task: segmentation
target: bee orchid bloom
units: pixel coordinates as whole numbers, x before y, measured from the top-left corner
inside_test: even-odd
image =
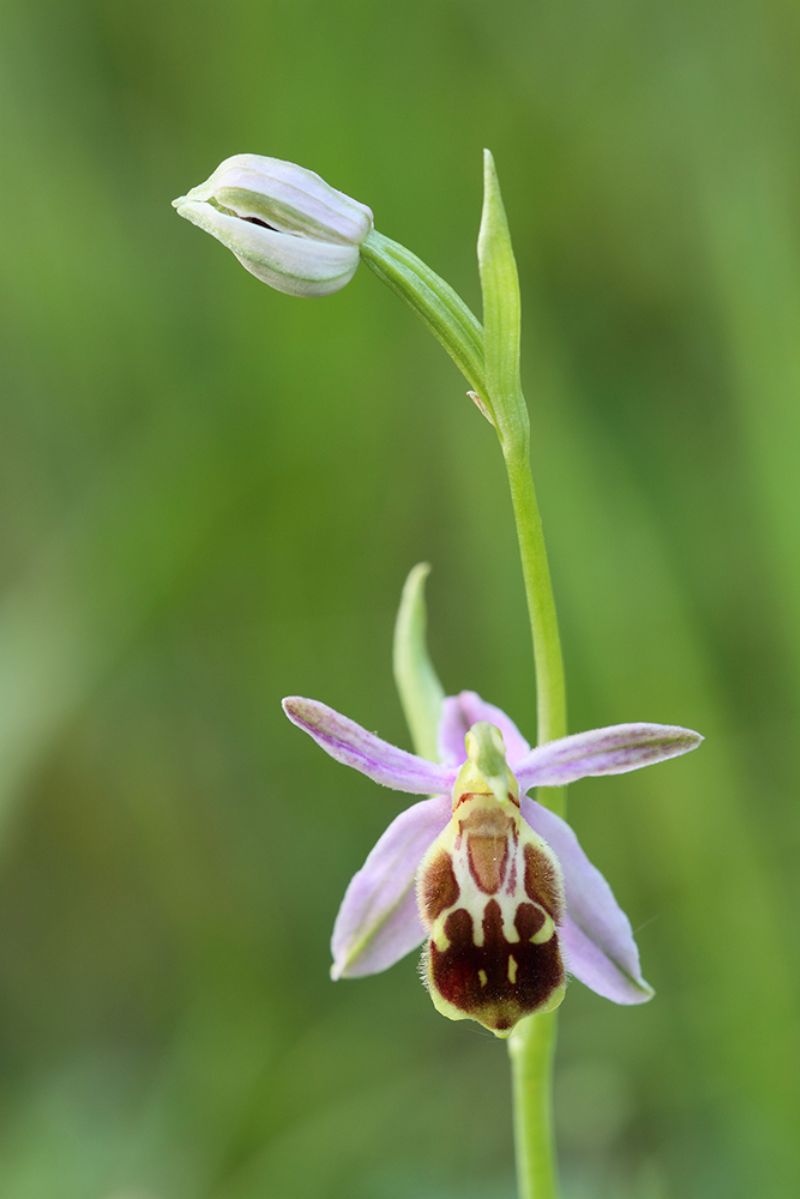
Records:
[[[569,824],[525,794],[534,787],[564,785],[585,777],[623,773],[688,752],[701,743],[700,734],[680,727],[641,723],[618,725],[570,736],[532,750],[510,718],[471,691],[443,700],[438,764],[394,747],[320,702],[297,697],[283,700],[285,714],[332,757],[382,785],[410,794],[435,796],[413,804],[392,821],[349,884],[332,932],[333,978],[355,977],[383,971],[424,942],[423,976],[437,1010],[451,1019],[472,1018],[502,1037],[525,1015],[555,1008],[563,998],[567,971],[603,997],[623,1005],[645,1002],[654,993],[643,978],[631,927],[605,879],[587,858]]]
[[[359,248],[374,226],[371,209],[328,185],[318,174],[289,162],[252,154],[239,154],[224,160],[207,180],[172,202],[179,215],[206,231],[231,250],[243,266],[263,282],[284,293],[301,296],[328,295],[349,283],[359,263]]]

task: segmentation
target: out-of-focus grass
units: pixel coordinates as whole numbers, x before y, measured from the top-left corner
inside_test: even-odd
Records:
[[[373,206],[381,229],[414,247],[478,305],[475,256],[482,144],[497,157],[522,273],[536,464],[564,626],[573,729],[630,718],[682,721],[708,734],[701,753],[638,777],[575,786],[570,810],[582,838],[632,915],[657,1001],[638,1011],[616,1009],[574,986],[562,1018],[558,1110],[567,1198],[784,1197],[797,1191],[796,723],[800,659],[797,476],[800,285],[796,7],[787,3],[567,4],[347,4],[120,5],[100,0],[70,6],[9,0],[2,44],[0,126],[4,150],[0,604],[0,1191],[5,1199],[384,1199],[509,1196],[513,1189],[506,1069],[502,1049],[478,1030],[436,1019],[409,963],[359,986],[327,982],[327,935],[343,887],[398,803],[324,760],[281,719],[277,700],[288,691],[321,696],[394,739],[405,736],[389,676],[390,627],[404,573],[416,559],[431,560],[431,639],[447,687],[476,687],[533,729],[529,652],[508,509],[493,440],[440,351],[366,272],[336,298],[305,303],[268,293],[208,239],[176,220],[168,202],[230,153],[246,149],[296,159]]]

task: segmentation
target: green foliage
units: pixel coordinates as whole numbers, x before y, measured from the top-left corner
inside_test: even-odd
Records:
[[[797,473],[800,298],[797,7],[785,1],[567,4],[311,2],[9,3],[0,46],[3,246],[0,670],[0,1105],[0,1191],[5,1199],[382,1199],[510,1196],[512,1183],[507,1063],[491,1037],[435,1019],[411,963],[360,985],[328,982],[327,938],[343,887],[385,824],[392,799],[330,767],[281,717],[282,694],[313,693],[400,741],[406,733],[391,679],[391,633],[400,587],[414,561],[431,561],[428,642],[446,688],[476,687],[534,733],[524,602],[500,457],[456,370],[395,298],[363,269],[342,293],[321,301],[290,300],[258,284],[220,247],[176,219],[169,200],[231,152],[253,151],[296,160],[373,207],[379,229],[415,250],[480,310],[474,247],[481,206],[481,147],[491,145],[500,165],[524,305],[523,377],[532,412],[533,451],[562,624],[573,730],[634,718],[683,723],[707,734],[702,752],[634,779],[587,781],[571,790],[571,820],[633,918],[655,1002],[628,1012],[571,986],[562,1011],[558,1107],[568,1196],[784,1199],[796,1191],[797,990],[796,737],[800,651]]]

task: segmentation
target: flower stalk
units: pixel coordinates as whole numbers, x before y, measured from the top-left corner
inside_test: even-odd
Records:
[[[541,519],[527,446],[504,454],[515,522],[533,644],[537,702],[537,743],[541,745],[566,734],[566,684],[555,601]],[[520,1022],[511,1034],[508,1044],[512,1078],[514,1136],[519,1199],[558,1199],[557,1156],[553,1112],[553,1073],[557,1033],[558,1011],[534,1015]],[[537,794],[539,802],[563,818],[566,814],[566,788],[541,788]]]
[[[565,676],[555,601],[541,519],[527,449],[524,453],[515,452],[504,455],[515,522],[533,646],[537,702],[537,743],[542,744],[564,736],[567,730]],[[558,788],[546,788],[539,791],[537,800],[561,816],[565,816],[566,806],[565,790]]]
[[[447,352],[473,390],[486,402],[488,398],[483,359],[483,330],[477,318],[451,286],[410,250],[373,229],[360,247],[361,257],[379,278],[391,288],[423,321],[431,333]]]
[[[552,1081],[558,1013],[554,1011],[530,1017],[520,1023],[510,1036],[508,1044],[512,1073],[512,1093],[515,1152],[519,1199],[558,1199],[558,1184],[553,1113]]]

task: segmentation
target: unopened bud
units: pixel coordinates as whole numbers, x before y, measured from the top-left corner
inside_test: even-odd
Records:
[[[359,263],[359,247],[373,227],[371,209],[329,186],[315,173],[288,162],[245,153],[224,160],[208,180],[172,202],[179,214],[214,236],[233,252],[242,265],[259,279],[283,293],[302,296],[326,295],[338,290],[350,281]]]

